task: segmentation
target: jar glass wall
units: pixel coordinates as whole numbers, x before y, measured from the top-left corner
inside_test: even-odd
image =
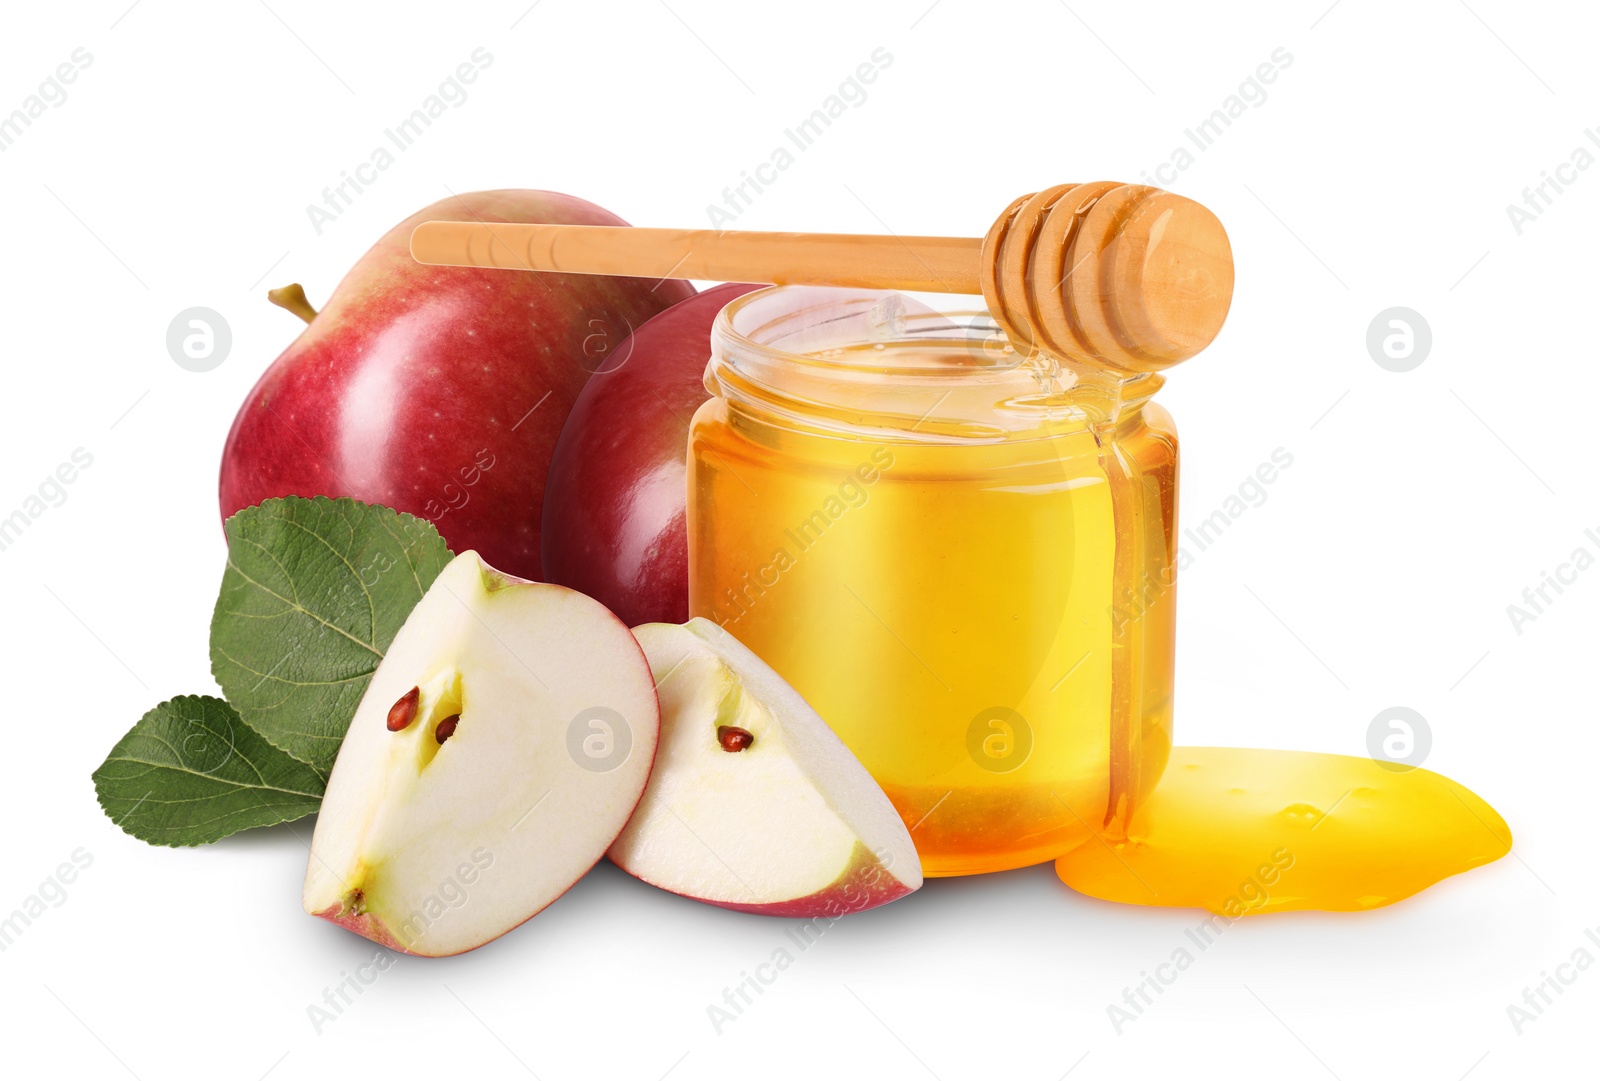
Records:
[[[940,309],[896,293],[784,286],[742,296],[723,311],[715,327],[707,383],[714,395],[693,418],[689,463],[690,608],[739,637],[806,697],[874,776],[903,816],[929,875],[976,873],[1041,863],[1122,819],[1159,776],[1171,741],[1173,527],[1177,448],[1166,412],[1142,402],[1160,381],[1151,375],[1124,382],[1048,361],[1021,361],[982,310]]]

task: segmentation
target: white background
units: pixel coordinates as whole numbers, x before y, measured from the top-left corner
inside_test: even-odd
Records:
[[[94,57],[69,94],[0,155],[5,353],[0,515],[11,513],[78,446],[95,462],[0,560],[7,707],[0,915],[19,905],[80,846],[94,863],[0,958],[0,1058],[9,1074],[26,1067],[105,1077],[415,1076],[670,1077],[890,1076],[1088,1078],[1207,1076],[1518,1078],[1591,1070],[1600,971],[1590,970],[1518,1036],[1505,1011],[1599,926],[1594,673],[1600,569],[1587,572],[1519,635],[1505,609],[1600,527],[1593,473],[1595,234],[1600,168],[1588,170],[1518,235],[1505,210],[1600,127],[1592,8],[1500,0],[1209,5],[985,0],[715,5],[706,1],[378,4],[113,2],[9,5],[0,42],[0,113],[9,112],[80,45]],[[1240,270],[1228,326],[1161,394],[1183,432],[1183,524],[1207,515],[1280,446],[1294,465],[1183,577],[1178,741],[1363,752],[1368,721],[1393,704],[1419,709],[1433,728],[1429,766],[1464,781],[1501,809],[1517,836],[1515,855],[1373,914],[1265,916],[1236,927],[1118,1036],[1105,1008],[1181,945],[1199,912],[1112,906],[1070,894],[1047,866],[983,879],[935,881],[910,899],[839,923],[720,1035],[706,1007],[785,942],[783,924],[672,899],[602,866],[545,914],[492,946],[450,961],[400,960],[319,1035],[305,1012],[374,948],[298,908],[309,821],[192,850],[151,849],[116,830],[95,804],[89,773],[139,714],[174,693],[210,693],[206,629],[224,557],[215,496],[219,450],[236,406],[299,325],[263,299],[266,288],[298,279],[317,304],[383,229],[450,190],[539,186],[584,196],[639,224],[692,225],[880,45],[893,65],[739,220],[739,227],[979,235],[1013,196],[1066,180],[1142,179],[1279,46],[1294,57],[1267,94],[1168,185],[1213,207],[1229,230]],[[454,108],[319,237],[304,211],[480,45],[495,60]],[[235,335],[227,362],[205,375],[179,369],[163,344],[168,321],[196,304],[222,312]],[[1432,325],[1433,351],[1414,372],[1383,371],[1364,345],[1373,315],[1401,304]]]

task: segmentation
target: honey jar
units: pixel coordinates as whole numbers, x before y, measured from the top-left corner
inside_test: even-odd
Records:
[[[1162,378],[1020,354],[975,298],[788,285],[748,294],[726,306],[714,326],[706,384],[712,394],[691,423],[688,508],[690,613],[715,620],[755,651],[806,697],[883,787],[912,832],[926,874],[957,876],[1029,865],[1054,858],[1095,833],[1113,833],[1159,778],[1171,748],[1177,447],[1171,419],[1151,398]]]

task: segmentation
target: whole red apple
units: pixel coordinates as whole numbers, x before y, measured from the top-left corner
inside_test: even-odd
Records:
[[[616,349],[613,366],[595,375],[578,398],[557,444],[547,483],[543,531],[543,563],[548,580],[579,590],[602,602],[631,627],[650,622],[681,623],[688,619],[686,512],[686,462],[689,419],[709,395],[703,384],[712,324],[726,302],[762,286],[729,283],[700,293],[653,317]]]
[[[528,189],[469,193],[431,205],[394,227],[354,266],[304,331],[270,367],[242,405],[227,440],[221,466],[220,501],[224,517],[264,499],[292,494],[346,496],[386,505],[432,521],[456,552],[474,548],[491,564],[521,578],[542,579],[540,528],[547,470],[564,419],[593,371],[601,369],[621,342],[654,315],[695,292],[686,282],[426,266],[412,260],[408,240],[416,224],[428,220],[626,225],[606,210],[571,196]]]

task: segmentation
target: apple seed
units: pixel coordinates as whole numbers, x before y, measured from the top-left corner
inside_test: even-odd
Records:
[[[453,714],[441,720],[436,727],[435,736],[437,743],[441,745],[452,735],[456,728],[460,718],[460,714]]]
[[[732,753],[743,751],[752,745],[754,737],[748,730],[740,727],[728,725],[720,725],[716,730],[718,740],[723,750]]]
[[[415,686],[399,698],[390,709],[387,716],[387,729],[392,732],[402,731],[410,725],[416,716],[420,694],[420,688]]]

